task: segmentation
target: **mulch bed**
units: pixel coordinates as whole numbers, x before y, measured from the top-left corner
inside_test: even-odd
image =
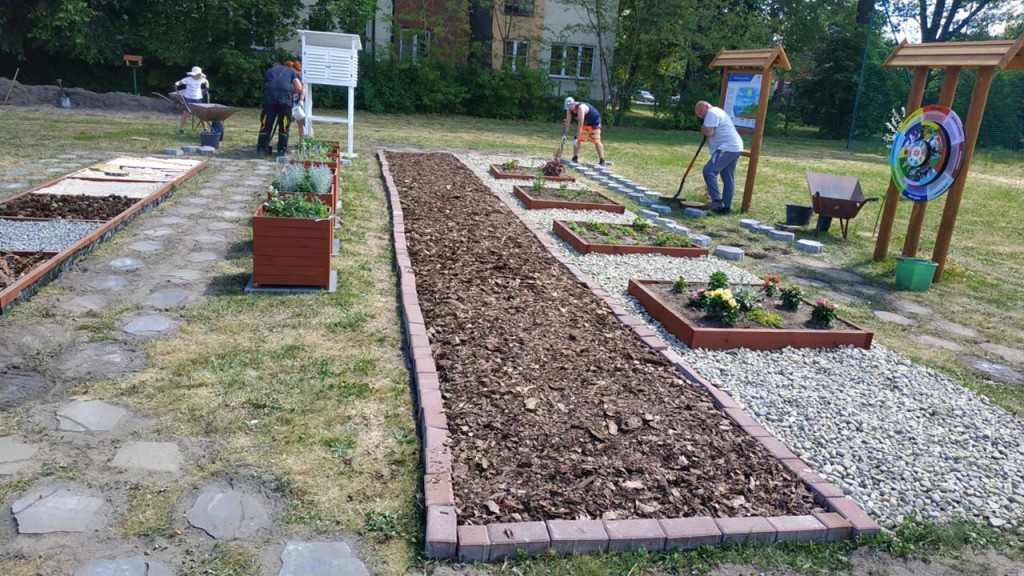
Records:
[[[818,509],[805,486],[716,408],[705,390],[689,382],[610,313],[610,309],[555,260],[511,212],[470,170],[448,154],[388,153],[388,160],[401,197],[410,254],[448,416],[455,497],[460,523],[469,524],[550,519],[776,515],[805,514]]]
[[[28,194],[0,205],[0,216],[89,220],[103,221],[112,219],[140,200],[122,196],[112,195],[103,197],[71,195]]]
[[[7,252],[0,252],[0,289],[6,288],[14,283],[19,279],[27,274],[34,268],[43,262],[50,256],[44,253],[39,253],[28,255],[18,255]]]
[[[649,225],[645,228],[638,228],[634,225],[576,221],[565,223],[571,230],[589,243],[596,244],[631,246],[656,246],[659,239],[668,241],[659,245],[686,247],[693,245],[689,238],[685,236],[654,225]]]

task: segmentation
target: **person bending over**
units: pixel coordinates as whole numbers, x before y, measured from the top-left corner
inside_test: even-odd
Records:
[[[271,134],[275,126],[278,132],[277,149],[278,154],[284,154],[288,147],[288,134],[292,118],[291,113],[293,93],[302,94],[303,88],[300,75],[297,71],[278,62],[264,74],[264,94],[257,148],[257,154],[271,154],[270,142]]]
[[[564,102],[564,107],[566,114],[563,126],[563,142],[567,135],[573,119],[577,121],[577,129],[573,144],[573,162],[578,162],[578,156],[580,145],[588,139],[593,142],[597,151],[601,165],[605,164],[604,148],[601,142],[601,133],[602,121],[600,113],[593,105],[582,102],[577,102],[571,97],[567,97]]]
[[[716,213],[727,214],[731,211],[731,205],[734,194],[734,175],[736,166],[743,149],[743,142],[733,123],[726,112],[720,108],[713,106],[708,101],[700,101],[695,106],[695,114],[703,120],[702,133],[708,140],[708,148],[711,155],[710,159],[703,167],[703,175],[711,202],[705,207]],[[719,195],[718,179],[720,175],[724,187]]]

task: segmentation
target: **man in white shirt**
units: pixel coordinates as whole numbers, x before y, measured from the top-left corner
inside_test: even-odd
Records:
[[[739,158],[744,149],[742,140],[734,125],[726,112],[720,108],[713,106],[708,101],[699,101],[695,107],[695,114],[704,120],[701,132],[708,140],[708,146],[711,157],[703,168],[703,175],[711,201],[707,208],[718,214],[726,214],[730,213],[734,192],[734,173]],[[718,187],[718,178],[720,174],[724,186],[720,196]]]

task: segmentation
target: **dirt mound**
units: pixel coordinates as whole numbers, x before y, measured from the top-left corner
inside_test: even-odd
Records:
[[[137,96],[120,92],[114,92],[101,94],[78,88],[67,88],[66,93],[70,97],[73,108],[113,110],[139,112],[174,112],[174,107],[170,102],[156,97]],[[12,83],[8,78],[0,78],[0,103],[10,89],[10,94],[6,105],[21,106],[32,106],[57,105],[60,98],[60,87],[52,85],[31,86],[16,82]]]

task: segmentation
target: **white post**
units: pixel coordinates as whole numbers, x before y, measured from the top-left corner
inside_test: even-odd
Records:
[[[347,148],[348,152],[347,156],[350,158],[355,158],[353,151],[354,127],[354,87],[350,86],[348,88],[347,135]]]
[[[314,135],[312,113],[313,104],[312,99],[312,86],[309,84],[305,84],[303,106],[305,114],[305,119],[304,130],[305,136],[312,138]]]

